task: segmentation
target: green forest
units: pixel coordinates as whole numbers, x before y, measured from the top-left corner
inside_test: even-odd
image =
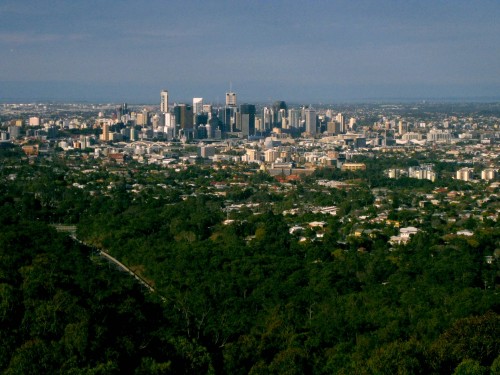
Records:
[[[327,228],[322,241],[300,241],[297,235],[289,233],[290,219],[268,207],[257,213],[240,213],[231,224],[222,224],[227,217],[221,196],[194,194],[181,198],[178,191],[152,189],[136,197],[128,192],[125,179],[103,174],[100,179],[115,182],[106,194],[94,194],[74,188],[66,167],[25,166],[2,171],[0,201],[0,373],[13,374],[500,374],[499,262],[486,263],[484,258],[500,247],[500,224],[489,221],[473,223],[474,237],[450,236],[444,225],[437,225],[432,217],[423,218],[422,228],[406,245],[388,246],[388,232],[376,237],[346,237],[341,216],[326,218]],[[101,257],[95,249],[105,250],[141,275],[156,289],[153,294]],[[332,193],[329,199],[340,205],[349,198],[345,213],[372,202],[369,190],[352,193]],[[235,189],[232,201],[275,200],[273,193],[253,190],[238,194]],[[77,225],[76,236],[89,246],[83,245],[48,225],[53,221]],[[191,170],[173,179],[163,178],[163,182],[172,186],[204,175]],[[308,186],[297,187],[307,196]],[[287,198],[278,199],[283,206]]]

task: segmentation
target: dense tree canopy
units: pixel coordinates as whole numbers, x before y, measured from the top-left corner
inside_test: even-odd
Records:
[[[225,222],[227,203],[217,194],[180,194],[176,187],[194,179],[209,180],[209,173],[190,169],[183,174],[145,174],[139,169],[112,174],[97,169],[92,185],[105,184],[107,188],[91,192],[78,188],[64,164],[53,168],[23,164],[18,168],[0,169],[3,183],[0,189],[0,370],[7,374],[125,374],[211,373],[224,374],[394,374],[494,373],[499,367],[500,337],[498,285],[500,276],[497,262],[487,263],[484,258],[498,250],[500,235],[498,223],[471,219],[474,236],[462,237],[449,232],[449,224],[432,215],[405,209],[391,211],[390,219],[408,223],[418,222],[422,230],[405,245],[389,245],[388,240],[396,229],[374,224],[375,231],[356,236],[354,224],[347,219],[374,203],[374,193],[362,183],[348,190],[321,190],[297,185],[289,193],[278,196],[255,185],[234,188],[228,196],[241,203],[265,203],[258,211],[243,207],[233,222]],[[316,237],[318,229],[306,227],[301,235],[289,233],[289,227],[298,216],[283,216],[275,207],[292,207],[298,200],[339,207],[338,216],[307,213],[301,219],[325,219],[324,237]],[[104,249],[144,277],[155,289],[155,294],[141,288],[135,280],[100,258],[94,248]],[[53,221],[77,225],[77,236],[89,245],[85,246],[47,225]],[[403,188],[386,196],[398,205],[411,204],[413,197]],[[131,174],[154,181],[139,193],[132,193]],[[257,184],[269,181],[262,176],[247,178]]]

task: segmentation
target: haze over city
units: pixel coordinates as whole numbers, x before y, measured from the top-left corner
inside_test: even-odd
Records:
[[[439,2],[431,1],[318,1],[307,3],[296,1],[147,1],[22,1],[4,0],[0,6],[0,50],[0,101],[42,100],[125,101],[140,103],[156,103],[159,90],[166,87],[179,102],[198,95],[214,102],[222,102],[231,82],[242,101],[266,101],[278,99],[297,102],[430,99],[497,100],[500,92],[500,23],[500,7],[497,1],[472,2],[468,1]]]

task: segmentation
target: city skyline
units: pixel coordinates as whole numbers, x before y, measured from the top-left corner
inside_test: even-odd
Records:
[[[150,1],[140,4],[130,1],[121,2],[119,7],[111,1],[98,2],[28,1],[22,3],[6,0],[0,7],[3,22],[0,26],[0,49],[5,52],[0,62],[0,100],[66,100],[158,103],[158,91],[167,87],[173,101],[188,102],[194,97],[203,97],[208,103],[224,103],[226,91],[237,92],[239,102],[272,102],[278,99],[293,102],[436,99],[498,99],[500,95],[500,26],[497,22],[500,8],[495,1],[471,2],[409,2],[381,1],[373,2],[319,1],[305,6],[297,1],[247,2],[218,1],[215,5],[197,1],[171,2]]]

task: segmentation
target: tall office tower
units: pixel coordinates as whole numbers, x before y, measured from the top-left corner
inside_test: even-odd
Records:
[[[212,114],[212,105],[210,104],[203,104],[202,108],[203,112],[209,114],[209,115]]]
[[[231,132],[232,130],[232,110],[234,110],[234,108],[226,107],[222,107],[217,110],[217,116],[221,123],[221,131],[222,133]]]
[[[342,133],[344,133],[346,132],[345,119],[342,113],[338,113],[336,117],[336,121],[340,124],[340,129]]]
[[[308,107],[309,109],[309,106],[304,106],[302,107],[301,108],[301,118],[304,122],[305,120],[305,111]]]
[[[273,125],[271,126],[281,128],[282,126],[282,118],[285,113],[286,116],[287,107],[286,103],[283,101],[276,101],[273,105]]]
[[[300,112],[296,109],[289,109],[288,111],[288,115],[289,127],[294,128],[299,128],[300,124]]]
[[[264,132],[265,128],[264,130],[262,119],[258,117],[256,117],[255,120],[255,128],[257,134],[257,132],[261,133]]]
[[[149,125],[150,124],[149,117],[149,113],[147,109],[145,107],[142,111],[143,117],[144,115],[145,125]]]
[[[284,110],[280,110],[281,114],[282,112],[281,119],[281,125],[282,129],[287,129],[291,128],[289,126],[288,120],[285,115]]]
[[[102,125],[102,129],[101,140],[104,141],[108,141],[110,136],[109,130],[109,126],[108,124],[104,124]]]
[[[235,118],[232,132],[242,132],[241,123],[241,113],[239,108],[235,108],[234,117],[235,115],[234,120]]]
[[[160,94],[160,100],[161,98],[160,105],[160,111],[163,113],[167,113],[168,111],[169,106],[168,105],[168,91],[166,90],[162,90]]]
[[[236,98],[236,93],[230,91],[226,93],[226,106],[231,107],[236,107],[237,103]]]
[[[130,141],[134,141],[138,140],[138,134],[137,130],[133,127],[132,127],[128,129],[129,133],[129,137]]]
[[[164,127],[174,127],[175,129],[175,121],[172,114],[168,113],[165,113],[161,116],[163,116],[163,123]]]
[[[355,130],[356,120],[356,118],[352,117],[351,117],[349,121],[349,129],[351,130]]]
[[[398,133],[401,135],[405,133],[404,129],[404,125],[403,121],[400,120],[398,123]]]
[[[179,104],[174,107],[175,124],[179,126],[180,129],[193,130],[193,107],[189,105],[185,104]]]
[[[255,111],[256,113],[255,105],[249,104],[243,104],[240,106],[241,126],[241,131],[243,136],[246,137],[255,135]]]
[[[266,107],[264,107],[262,111],[262,120],[263,124],[262,125],[265,131],[272,129],[272,111],[270,108]]]
[[[127,103],[123,103],[121,107],[120,115],[123,116],[129,114],[128,106]]]
[[[195,114],[199,114],[203,112],[203,98],[193,98],[193,113]]]
[[[209,139],[211,139],[213,135],[212,130],[212,126],[209,124],[208,123],[205,127],[208,140]]]
[[[143,113],[136,113],[135,117],[136,121],[136,125],[143,126],[147,125],[146,124],[145,118]]]
[[[308,108],[304,110],[305,116],[305,131],[313,136],[315,136],[317,131],[317,119],[316,112],[313,108]]]

